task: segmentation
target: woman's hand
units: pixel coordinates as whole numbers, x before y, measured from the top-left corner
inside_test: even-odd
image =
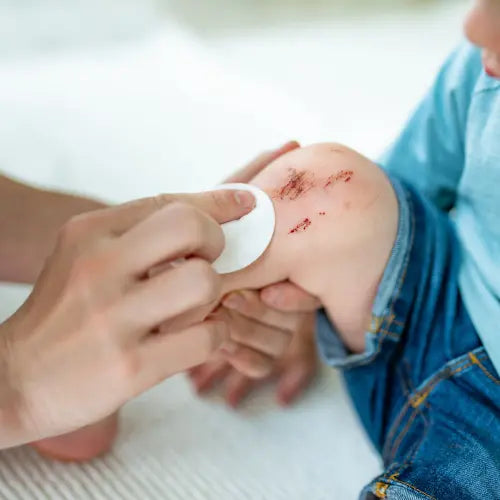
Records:
[[[63,460],[74,460],[78,461],[87,460],[108,451],[113,442],[117,432],[118,420],[119,415],[115,414],[91,425],[64,435],[37,441],[31,444],[44,455]],[[247,182],[272,161],[283,154],[299,147],[298,142],[290,141],[277,149],[263,153],[230,178],[225,182]],[[174,321],[170,321],[160,327],[160,332],[167,332],[182,329],[194,322],[201,321],[211,309],[211,305],[206,308],[198,308],[193,315],[193,311],[179,317]],[[62,207],[78,208],[82,205],[88,204],[87,200],[77,200],[59,195],[57,199]],[[150,271],[149,276],[151,277],[162,270],[162,265]],[[47,224],[44,222],[42,233],[47,237]],[[64,210],[57,210],[61,217],[68,212],[68,208]],[[47,204],[47,198],[43,197],[43,203]],[[51,196],[50,201],[51,207],[54,203]],[[0,181],[0,193],[2,185]],[[26,268],[25,264],[22,268]]]
[[[219,191],[197,195],[162,196],[93,212],[71,219],[60,232],[55,249],[27,301],[0,329],[0,448],[71,431],[110,415],[129,399],[173,374],[206,361],[227,337],[227,327],[222,321],[206,320],[165,334],[157,333],[158,325],[174,321],[180,315],[220,300],[220,279],[209,264],[222,252],[224,241],[219,223],[236,219],[250,211],[254,203],[253,197],[245,192]],[[174,264],[148,279],[148,270],[169,261]]]

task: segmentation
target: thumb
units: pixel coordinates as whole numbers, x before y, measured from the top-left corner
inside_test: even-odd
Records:
[[[223,223],[239,219],[251,211],[255,206],[255,197],[251,192],[244,190],[234,190],[220,189],[201,193],[180,195],[179,200],[192,205],[211,216],[219,223]]]
[[[252,193],[247,191],[231,190],[215,190],[201,193],[175,194],[162,194],[152,197],[135,200],[116,206],[93,212],[94,229],[104,232],[111,232],[117,236],[123,234],[137,224],[162,208],[174,202],[181,202],[194,206],[212,217],[220,224],[226,222],[238,219],[250,212],[255,206],[255,199]]]

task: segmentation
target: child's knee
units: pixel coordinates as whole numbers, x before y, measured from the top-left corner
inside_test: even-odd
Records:
[[[288,278],[309,292],[319,296],[323,293],[337,292],[340,297],[361,297],[348,304],[335,300],[347,313],[356,312],[369,303],[369,298],[363,297],[377,285],[391,251],[397,230],[398,210],[397,201],[390,182],[378,166],[363,156],[344,146],[332,143],[315,145],[295,150],[279,158],[257,176],[252,182],[268,192],[273,199],[276,215],[276,228],[270,247],[254,265],[225,279],[224,289],[228,291],[246,287],[258,288]],[[325,280],[325,276],[334,276],[333,280]]]
[[[374,234],[390,238],[394,235],[397,218],[397,201],[391,185],[383,171],[373,162],[347,147],[333,143],[323,143],[295,150],[274,162],[255,179],[255,183],[267,191],[273,198],[277,215],[276,235],[289,238],[290,244],[299,246],[307,240],[309,250],[312,241],[317,241],[319,246],[324,244],[322,233],[329,231],[329,240],[332,241],[332,231],[338,234],[338,244],[342,246],[359,243]]]

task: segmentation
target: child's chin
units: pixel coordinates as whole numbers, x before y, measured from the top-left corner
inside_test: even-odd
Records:
[[[484,69],[487,75],[493,78],[500,79],[500,57],[497,55],[489,52],[485,50],[482,55],[482,60]]]
[[[34,442],[30,444],[35,450],[43,456],[50,459],[67,462],[81,462],[88,461],[105,454],[109,452],[115,440],[118,430],[118,414],[115,414],[97,423],[67,434]]]

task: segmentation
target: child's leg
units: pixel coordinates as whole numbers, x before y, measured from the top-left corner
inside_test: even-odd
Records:
[[[362,421],[373,442],[382,454],[386,472],[367,486],[360,498],[467,500],[473,498],[498,498],[500,484],[500,380],[477,335],[460,296],[458,281],[460,266],[460,248],[450,219],[411,190],[395,181],[400,210],[398,235],[374,303],[372,326],[366,337],[366,348],[364,354],[350,355],[324,316],[320,320],[319,336],[323,354],[331,364],[343,367],[348,389]]]
[[[249,268],[225,277],[225,291],[243,288],[259,288],[274,282],[289,279],[320,299],[335,323],[345,342],[354,350],[362,350],[364,346],[364,334],[370,322],[373,299],[395,240],[398,223],[398,205],[394,191],[387,177],[378,166],[358,153],[337,144],[320,144],[292,151],[275,161],[252,181],[271,195],[275,208],[277,222],[273,241],[263,257]]]
[[[264,256],[250,268],[227,278],[227,289],[251,286],[259,287],[286,277],[322,299],[330,316],[321,315],[318,335],[323,356],[333,365],[343,367],[349,391],[368,434],[383,456],[387,472],[368,487],[361,498],[416,499],[438,498],[443,499],[495,498],[500,488],[500,381],[489,360],[461,301],[458,285],[460,247],[449,218],[397,180],[391,183],[376,165],[350,150],[332,145],[322,145],[295,151],[275,162],[255,180],[274,196],[278,224],[272,244]]]

